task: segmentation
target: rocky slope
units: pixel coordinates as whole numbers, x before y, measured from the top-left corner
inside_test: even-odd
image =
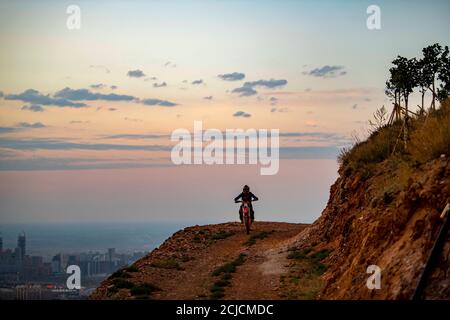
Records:
[[[245,235],[242,224],[234,223],[189,227],[176,233],[156,249],[130,267],[115,273],[98,288],[90,299],[331,299],[410,299],[415,289],[431,248],[442,224],[440,214],[450,198],[450,158],[442,157],[415,168],[387,161],[379,164],[371,177],[365,179],[361,174],[347,174],[341,169],[340,176],[330,189],[330,198],[320,218],[312,225],[271,222],[256,222],[250,236]],[[447,241],[427,285],[424,298],[431,299],[450,299],[450,243]],[[370,275],[366,271],[369,264],[381,267],[381,288],[370,290],[365,284]]]
[[[428,255],[443,221],[439,217],[450,197],[450,160],[444,156],[413,169],[406,166],[397,166],[391,162],[385,162],[377,166],[374,176],[364,181],[361,176],[352,174],[347,176],[341,171],[340,176],[330,189],[330,197],[327,205],[320,218],[309,228],[299,234],[292,245],[297,248],[313,247],[317,245],[334,249],[325,262],[329,267],[323,278],[327,283],[318,297],[324,299],[411,299]],[[427,287],[424,298],[435,299],[450,299],[450,242],[447,240]],[[366,281],[369,276],[366,272],[368,265],[378,265],[381,269],[381,288],[376,290],[367,290]]]
[[[215,298],[236,299],[279,299],[280,283],[280,274],[286,273],[284,265],[287,253],[273,248],[285,247],[285,242],[291,239],[305,228],[305,224],[294,224],[274,222],[254,222],[251,235],[247,236],[242,225],[236,222],[221,224],[189,227],[174,234],[159,247],[130,267],[114,274],[99,287],[91,297],[93,299],[203,299]]]

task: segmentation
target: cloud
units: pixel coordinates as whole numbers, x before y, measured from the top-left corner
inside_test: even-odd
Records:
[[[232,90],[232,93],[240,93],[238,94],[242,97],[247,96],[251,96],[257,94],[257,91],[250,87],[243,86],[243,87],[236,88]]]
[[[137,122],[141,122],[144,120],[134,118],[130,118],[126,117],[123,119],[127,121]]]
[[[271,105],[274,106],[277,104],[278,100],[278,98],[272,97],[269,99]]]
[[[159,79],[157,77],[151,76],[153,77],[148,77],[143,80],[145,81],[156,81]]]
[[[158,83],[154,83],[153,86],[155,88],[166,87],[167,85],[167,83],[165,82],[163,82],[159,84]]]
[[[316,127],[318,126],[318,122],[314,120],[306,120],[305,123],[306,126],[309,127]]]
[[[127,75],[130,77],[140,78],[145,76],[144,72],[142,70],[136,69],[137,70],[132,70],[128,71]]]
[[[63,98],[65,99],[78,101],[81,100],[94,100],[117,101],[130,101],[136,99],[135,97],[128,95],[119,95],[112,93],[109,94],[95,93],[92,92],[87,89],[72,89],[67,87],[55,93],[55,97]]]
[[[330,145],[345,145],[351,142],[349,138],[341,134],[333,132],[323,132],[317,131],[315,132],[280,132],[279,136],[285,138],[300,138],[299,141],[312,141],[326,143]]]
[[[287,84],[288,83],[287,80],[281,79],[279,80],[271,79],[269,80],[259,80],[250,82],[246,82],[244,83],[244,87],[257,87],[274,88],[278,88],[283,86]]]
[[[128,139],[133,140],[150,139],[154,139],[169,138],[170,136],[166,134],[115,134],[117,135],[112,135],[102,136],[101,139]]]
[[[358,108],[358,104],[354,104],[352,107],[352,109],[356,110]]]
[[[90,88],[95,89],[102,89],[106,86],[104,84],[100,83],[98,84],[94,84],[90,85]]]
[[[116,111],[117,109],[118,108],[114,108],[110,107],[109,109],[108,107],[108,111]]]
[[[0,98],[4,96],[3,92],[1,90],[0,93]]]
[[[141,103],[145,105],[154,106],[154,105],[158,106],[169,107],[177,106],[178,104],[165,100],[155,99],[153,99],[149,98],[151,99],[146,99],[140,100]]]
[[[166,161],[162,162],[160,158],[151,158],[135,159],[131,158],[119,159],[85,158],[73,158],[51,157],[39,157],[41,158],[17,159],[0,159],[0,170],[5,171],[10,171],[55,170],[81,170],[104,169],[131,168],[162,167],[171,166],[172,164]]]
[[[303,147],[280,147],[279,153],[281,159],[336,159],[340,151],[340,147],[336,146],[307,146]]]
[[[232,73],[220,74],[217,76],[223,80],[228,81],[237,81],[242,80],[245,78],[245,74],[244,73],[234,72]]]
[[[69,124],[86,124],[90,123],[89,121],[73,120],[69,122],[71,123]]]
[[[213,96],[207,96],[203,97],[203,99],[208,100],[213,100]]]
[[[112,150],[133,151],[137,150],[146,151],[170,151],[172,147],[171,146],[157,145],[141,145],[119,144],[96,143],[98,144],[78,143],[55,139],[20,139],[0,138],[0,147],[17,150],[36,150],[40,149],[45,150],[72,150],[76,149],[81,150],[95,150],[99,151]]]
[[[16,131],[18,129],[15,127],[0,127],[0,133],[8,133]]]
[[[241,97],[254,95],[258,93],[254,88],[255,87],[272,88],[271,89],[279,88],[287,84],[287,80],[281,79],[279,80],[272,79],[268,80],[260,80],[249,82],[245,82],[243,86],[241,87],[236,88],[232,90],[232,93],[238,93]]]
[[[46,105],[52,105],[62,107],[73,107],[77,108],[82,107],[86,107],[87,105],[83,103],[76,103],[64,98],[53,98],[48,95],[44,95],[40,94],[37,90],[29,89],[19,94],[10,94],[5,96],[5,100],[18,100],[26,102],[33,104]]]
[[[95,69],[103,71],[107,73],[110,73],[110,71],[106,66],[100,65],[91,65],[89,66],[91,69]]]
[[[277,112],[282,113],[288,112],[288,109],[287,108],[283,108],[273,107],[270,111],[273,113]]]
[[[22,128],[42,128],[46,127],[45,125],[39,122],[31,123],[23,122],[19,122],[21,123],[18,123],[17,127]]]
[[[117,87],[116,85],[112,85],[111,84],[110,89],[114,90],[118,88]]]
[[[26,110],[34,112],[43,112],[44,110],[44,108],[40,105],[36,104],[32,104],[30,105],[25,105],[20,109],[22,110]]]
[[[251,117],[251,114],[247,113],[243,111],[238,111],[234,113],[233,116],[236,117],[242,117],[247,118]]]
[[[170,67],[175,68],[177,65],[176,64],[171,62],[172,61],[169,61],[167,62],[162,66],[166,67]]]
[[[197,79],[199,80],[195,80],[190,83],[193,85],[199,85],[204,83],[202,79]]]
[[[327,78],[331,78],[344,75],[348,73],[344,70],[344,66],[332,65],[333,66],[326,65],[325,66],[317,68],[315,68],[309,71],[305,71],[301,73],[312,76],[316,77]]]

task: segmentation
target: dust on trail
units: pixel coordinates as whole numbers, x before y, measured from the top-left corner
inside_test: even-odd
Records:
[[[152,283],[162,290],[151,293],[151,299],[208,299],[211,293],[210,289],[212,285],[218,278],[212,276],[212,272],[218,267],[235,259],[241,252],[246,254],[245,262],[237,268],[235,272],[231,274],[230,285],[225,288],[223,299],[280,299],[279,293],[280,275],[287,271],[285,267],[288,262],[286,257],[289,244],[295,236],[309,225],[277,222],[258,222],[253,223],[250,235],[246,235],[243,227],[240,223],[235,222],[212,225],[190,227],[176,233],[158,248],[148,255],[135,263],[138,272],[130,273],[130,281],[136,284],[143,283]],[[107,293],[113,281],[107,279],[90,298],[95,299],[133,299],[128,290],[121,290],[113,295]],[[268,236],[263,239],[256,239],[256,243],[249,245],[244,243],[252,236],[261,232],[269,232]],[[180,263],[175,267],[154,267],[156,261],[173,261],[174,259]],[[229,232],[232,236],[227,236],[222,239],[208,240],[205,234],[216,235]]]

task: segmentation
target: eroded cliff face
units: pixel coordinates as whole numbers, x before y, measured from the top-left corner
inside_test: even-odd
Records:
[[[418,167],[412,167],[387,161],[378,164],[372,177],[364,180],[359,174],[346,174],[344,169],[340,169],[340,176],[330,189],[330,198],[320,218],[310,227],[301,232],[293,242],[292,248],[332,248],[334,252],[324,261],[328,266],[328,270],[323,276],[327,283],[319,295],[319,299],[411,299],[428,256],[443,222],[440,215],[450,197],[450,159],[444,156]],[[447,241],[429,280],[424,297],[430,299],[450,299],[450,244],[447,236]],[[381,289],[369,290],[365,284],[370,274],[366,273],[368,265],[378,265],[381,269]]]

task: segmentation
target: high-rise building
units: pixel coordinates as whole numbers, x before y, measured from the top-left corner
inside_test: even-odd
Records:
[[[18,239],[18,244],[17,246],[20,250],[20,254],[23,261],[26,253],[26,238],[25,233],[21,233],[23,234],[19,234]]]
[[[109,248],[108,251],[108,256],[109,262],[112,262],[115,257],[115,248]]]
[[[62,270],[62,255],[60,254],[56,254],[52,259],[51,265],[52,273],[60,273]]]
[[[3,240],[1,236],[0,237],[0,253],[4,252],[3,251]]]

